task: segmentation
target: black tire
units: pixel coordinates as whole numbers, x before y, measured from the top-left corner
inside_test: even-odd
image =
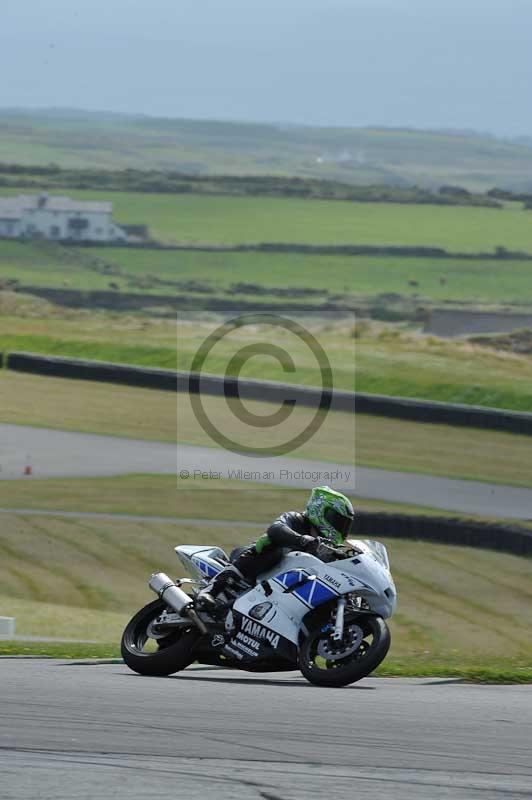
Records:
[[[121,652],[125,663],[132,670],[142,675],[161,676],[166,676],[184,669],[194,661],[193,649],[201,634],[196,627],[178,629],[171,632],[168,637],[157,639],[158,649],[154,652],[144,652],[143,648],[149,638],[147,634],[148,625],[160,615],[167,606],[160,600],[155,600],[137,612],[127,625],[122,636],[121,645]]]
[[[391,642],[389,628],[381,617],[365,617],[354,620],[346,620],[346,625],[350,622],[355,622],[363,630],[364,638],[357,651],[343,659],[336,661],[326,662],[326,667],[320,667],[316,662],[316,649],[320,640],[326,639],[321,628],[314,629],[301,645],[299,656],[299,668],[304,677],[311,683],[318,686],[339,687],[353,683],[365,677],[375,670],[387,655]],[[371,638],[370,644],[365,640]]]

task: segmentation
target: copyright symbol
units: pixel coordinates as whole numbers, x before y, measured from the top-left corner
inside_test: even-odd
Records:
[[[257,456],[275,456],[287,454],[298,448],[310,439],[322,425],[331,404],[333,383],[332,370],[327,354],[314,335],[298,322],[271,314],[246,314],[223,324],[214,330],[202,343],[195,354],[191,366],[189,380],[189,394],[193,413],[203,429],[217,445],[232,452]],[[308,348],[318,366],[321,378],[321,396],[314,415],[304,429],[283,443],[262,447],[250,446],[232,439],[215,426],[205,411],[201,395],[201,375],[205,363],[215,346],[230,333],[243,327],[259,325],[280,329],[293,335]],[[269,341],[263,341],[243,346],[229,359],[224,376],[224,395],[229,409],[239,421],[253,428],[272,428],[286,421],[292,414],[298,401],[289,397],[282,400],[278,409],[270,415],[257,415],[244,406],[240,397],[239,382],[242,369],[252,357],[267,356],[276,360],[287,375],[297,372],[294,360],[287,350]]]
[[[179,477],[182,479],[188,479],[190,476],[190,471],[185,469],[182,469],[179,474]]]

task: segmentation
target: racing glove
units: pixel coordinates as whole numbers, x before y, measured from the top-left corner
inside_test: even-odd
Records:
[[[319,550],[320,546],[320,539],[309,535],[300,535],[300,544],[301,550],[308,553],[315,554]]]

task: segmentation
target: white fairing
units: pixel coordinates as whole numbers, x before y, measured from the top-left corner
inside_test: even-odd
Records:
[[[363,597],[371,612],[387,619],[394,613],[396,605],[396,590],[390,570],[386,548],[378,542],[356,540],[349,543],[359,552],[351,558],[325,563],[313,555],[297,551],[289,552],[274,569],[259,576],[256,586],[239,597],[232,608],[245,617],[245,632],[263,639],[278,634],[297,645],[304,618],[308,612],[348,594]],[[184,566],[195,576],[209,578],[221,569],[228,559],[220,548],[189,546],[179,546],[176,551]],[[262,586],[261,581],[267,581],[267,587]],[[253,607],[263,604],[258,610]]]
[[[207,580],[209,580],[228,564],[228,559],[224,551],[220,547],[191,545],[182,545],[174,548],[182,564],[192,577]]]

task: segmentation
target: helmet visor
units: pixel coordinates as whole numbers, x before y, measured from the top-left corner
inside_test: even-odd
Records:
[[[343,515],[335,509],[328,509],[325,513],[325,518],[330,525],[344,538],[348,537],[351,531],[353,523],[353,517]]]

